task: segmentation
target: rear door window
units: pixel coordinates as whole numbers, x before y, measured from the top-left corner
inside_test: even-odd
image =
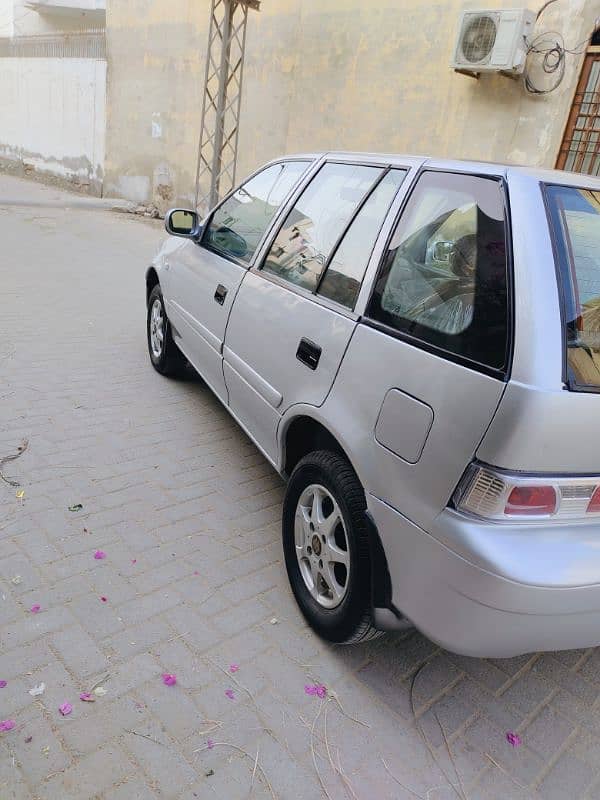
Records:
[[[308,161],[289,161],[268,166],[244,183],[216,209],[205,230],[202,243],[223,256],[247,263],[251,261],[262,238],[282,203],[307,167]]]
[[[388,328],[459,360],[464,359],[495,371],[505,371],[508,359],[508,305],[505,207],[503,182],[499,179],[464,174],[427,171],[420,176],[394,232],[369,305],[368,317]]]
[[[562,289],[567,359],[567,383],[572,390],[600,390],[600,191],[554,185],[546,187],[551,220],[555,238]]]
[[[303,192],[286,218],[267,255],[263,270],[315,293],[330,256],[357,209],[383,171],[381,167],[329,162],[324,165]]]
[[[406,170],[398,169],[391,169],[380,180],[356,215],[340,244],[331,257],[326,270],[318,286],[317,293],[351,309],[353,309],[378,235],[391,203],[406,175]]]

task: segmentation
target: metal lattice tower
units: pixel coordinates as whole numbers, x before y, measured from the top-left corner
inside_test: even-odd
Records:
[[[248,9],[259,10],[260,0],[212,0],[207,53],[197,167],[195,205],[203,214],[235,185],[244,59]]]

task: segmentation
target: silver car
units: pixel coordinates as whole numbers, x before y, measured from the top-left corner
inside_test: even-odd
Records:
[[[146,274],[150,362],[161,374],[174,375],[189,362],[288,483],[283,511],[283,547],[291,588],[306,619],[321,636],[333,642],[358,642],[379,632],[414,626],[449,650],[474,656],[509,656],[536,650],[587,647],[600,643],[600,180],[587,176],[497,165],[371,154],[323,153],[282,158],[261,168],[201,221],[195,212],[175,208],[165,219],[169,237]]]

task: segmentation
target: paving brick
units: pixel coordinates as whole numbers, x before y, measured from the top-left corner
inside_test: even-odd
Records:
[[[158,795],[148,786],[146,781],[140,776],[134,776],[123,781],[116,787],[108,790],[103,796],[103,800],[158,800]]]
[[[188,694],[182,683],[179,679],[177,684],[172,687],[165,686],[160,682],[154,681],[139,689],[138,694],[150,713],[160,720],[162,725],[174,739],[184,739],[198,730],[202,721],[202,716]]]
[[[593,708],[591,708],[573,695],[566,691],[561,690],[552,698],[551,707],[565,717],[575,724],[583,725],[589,732],[600,738],[600,718]]]
[[[554,689],[552,682],[540,677],[534,673],[530,672],[520,677],[501,695],[504,702],[514,705],[524,715],[530,713],[544,701],[549,699]]]
[[[47,642],[42,641],[26,645],[22,645],[9,651],[3,651],[0,655],[0,669],[4,680],[21,674],[25,671],[31,671],[57,660],[55,656],[50,649]]]
[[[597,686],[600,686],[600,649],[596,648],[591,652],[578,671],[581,676]]]
[[[31,642],[47,634],[58,630],[71,624],[75,621],[73,616],[68,608],[51,608],[46,611],[44,607],[40,613],[33,614],[28,611],[23,613],[23,618],[7,625],[0,629],[0,652]],[[38,601],[41,605],[44,597],[38,597]]]
[[[513,706],[506,703],[503,698],[498,698],[486,690],[479,684],[467,677],[457,684],[453,692],[461,701],[475,710],[479,711],[499,728],[508,731],[517,729],[522,723],[524,714]]]
[[[27,556],[18,553],[0,561],[0,576],[11,588],[11,592],[17,596],[23,594],[29,589],[36,588],[41,585],[41,578],[39,572]],[[16,576],[20,576],[22,580],[18,586],[12,585],[12,579]]]
[[[103,641],[102,646],[106,651],[125,659],[131,658],[135,654],[146,652],[161,642],[173,637],[173,631],[161,618],[157,617],[130,627]]]
[[[129,660],[116,666],[111,669],[109,681],[105,682],[105,686],[109,689],[111,696],[117,697],[127,693],[132,689],[144,683],[151,678],[156,679],[159,683],[161,674],[159,665],[155,658],[148,654],[138,654]]]
[[[180,793],[196,779],[196,772],[191,766],[164,738],[155,740],[161,742],[160,744],[142,736],[131,735],[127,740],[126,747],[133,755],[149,778],[159,795],[167,800],[173,800],[178,797]],[[151,726],[140,730],[147,736],[154,736],[157,732]]]
[[[8,741],[10,752],[15,758],[26,780],[30,785],[34,785],[52,773],[66,769],[72,762],[72,754],[66,752],[54,731],[37,706],[18,718],[18,727],[11,732],[11,737]],[[26,741],[31,736],[31,742]]]
[[[562,755],[538,787],[538,791],[543,800],[563,800],[568,797],[572,800],[578,800],[592,782],[594,774],[590,767],[582,761],[567,753]]]
[[[220,641],[223,637],[213,625],[206,618],[193,608],[181,605],[166,612],[164,617],[175,630],[198,652],[206,651]]]
[[[262,604],[258,598],[252,598],[220,614],[211,616],[212,624],[218,629],[220,633],[229,636],[237,634],[270,618],[270,611]]]
[[[63,800],[67,797],[77,797],[83,800],[96,797],[111,786],[119,781],[133,770],[134,766],[117,742],[107,745],[101,749],[84,757],[70,768],[46,781],[40,788],[46,800]]]
[[[420,726],[428,740],[435,747],[441,747],[445,745],[444,734],[448,739],[469,721],[475,713],[471,706],[463,704],[453,693],[448,696],[444,696],[419,718]]]
[[[316,778],[314,769],[310,769],[308,763],[302,764],[296,760],[290,759],[288,751],[280,744],[269,737],[265,737],[261,742],[260,749],[260,762],[272,785],[275,792],[283,797],[293,797],[297,800],[319,800],[323,796],[321,788]],[[280,768],[285,763],[285,769]]]
[[[110,693],[91,704],[79,704],[76,714],[61,730],[61,735],[67,746],[78,756],[94,752],[111,740],[126,735],[127,730],[134,730],[152,723],[149,711],[140,699],[130,695],[118,700],[111,699],[110,681],[105,684]]]
[[[549,760],[555,755],[573,733],[576,728],[569,720],[554,712],[549,708],[544,708],[526,729],[524,735],[528,746],[535,752],[543,758]]]
[[[105,670],[109,665],[108,661],[96,645],[94,641],[80,625],[74,625],[52,635],[51,644],[63,662],[77,677],[84,678],[101,670]]]
[[[499,669],[489,661],[482,659],[472,658],[464,656],[459,656],[455,654],[449,654],[450,660],[460,669],[467,673],[475,680],[483,685],[491,691],[495,692],[507,683],[508,679],[506,673]]]
[[[118,610],[113,607],[111,602],[103,603],[100,599],[100,593],[90,593],[79,598],[77,602],[70,607],[80,623],[91,636],[99,638],[104,638],[124,629],[125,623]]]
[[[465,740],[474,748],[483,754],[488,753],[510,775],[518,780],[522,785],[531,786],[542,772],[545,762],[524,744],[517,748],[513,748],[506,740],[505,732],[483,718],[479,718],[466,729]]]
[[[535,663],[532,668],[532,674],[541,676],[566,689],[577,696],[586,703],[593,704],[600,694],[600,685],[591,682],[587,680],[578,673],[568,669],[550,654],[543,654]]]

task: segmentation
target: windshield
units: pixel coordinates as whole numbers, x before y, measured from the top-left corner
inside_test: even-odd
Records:
[[[567,350],[567,376],[569,388],[576,390],[600,390],[600,192],[576,187],[548,186],[547,192],[555,235],[562,281]]]

